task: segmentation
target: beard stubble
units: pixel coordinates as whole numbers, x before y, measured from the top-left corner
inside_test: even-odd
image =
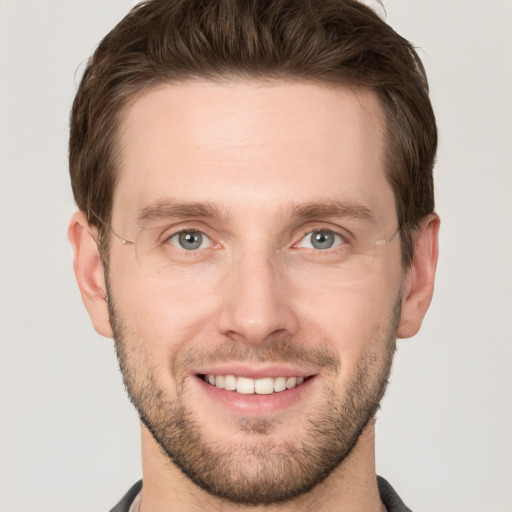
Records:
[[[388,325],[375,334],[366,352],[347,382],[342,397],[332,382],[324,384],[322,400],[312,407],[299,436],[293,435],[285,442],[277,442],[272,435],[276,423],[273,419],[257,418],[239,419],[238,426],[240,436],[245,439],[233,439],[230,447],[208,438],[208,426],[200,423],[187,403],[184,375],[194,362],[240,361],[313,363],[321,367],[324,373],[335,377],[343,368],[337,356],[326,349],[309,349],[296,344],[291,340],[281,340],[263,348],[256,348],[230,342],[208,351],[190,351],[177,354],[169,366],[176,382],[175,397],[170,398],[156,380],[155,373],[137,346],[137,340],[131,339],[126,325],[120,318],[109,294],[109,308],[119,364],[127,392],[141,419],[169,460],[176,466],[195,484],[217,498],[246,505],[261,505],[289,501],[311,490],[326,478],[348,458],[365,428],[375,416],[387,385],[396,345],[396,333],[400,317],[401,297],[396,301]]]

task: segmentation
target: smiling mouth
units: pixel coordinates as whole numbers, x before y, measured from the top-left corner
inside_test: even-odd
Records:
[[[218,375],[204,374],[199,376],[204,381],[217,388],[235,392],[241,394],[249,395],[253,394],[266,395],[277,393],[296,388],[304,383],[310,377],[268,377],[256,379],[231,375]]]

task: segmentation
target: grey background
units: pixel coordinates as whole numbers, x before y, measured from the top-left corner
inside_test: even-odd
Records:
[[[401,341],[388,393],[379,414],[377,437],[377,467],[415,511],[512,511],[512,200],[512,98],[512,2],[508,0],[385,0],[389,23],[418,46],[429,73],[441,138],[436,177],[438,211],[442,218],[441,253],[435,298],[420,334],[413,339]],[[74,208],[67,175],[66,149],[69,109],[84,62],[101,38],[135,3],[125,0],[23,0],[0,0],[0,512],[58,512],[108,510],[141,474],[137,418],[124,394],[111,341],[95,335],[82,305],[72,271],[71,252],[66,237],[67,222]]]

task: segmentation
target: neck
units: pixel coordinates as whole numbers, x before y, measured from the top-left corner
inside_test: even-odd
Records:
[[[302,511],[333,512],[348,510],[352,512],[379,512],[385,510],[380,499],[376,482],[375,463],[375,435],[374,420],[366,427],[349,457],[321,483],[310,491],[288,502],[269,505],[250,506],[227,502],[211,495],[193,483],[168,459],[147,429],[142,425],[142,442],[143,484],[140,512],[162,512],[172,510],[183,512],[235,512],[239,511],[252,512],[298,512]]]

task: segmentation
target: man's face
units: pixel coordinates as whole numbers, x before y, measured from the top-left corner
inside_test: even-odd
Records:
[[[383,171],[383,113],[373,92],[303,83],[266,83],[244,82],[220,84],[200,81],[162,86],[145,93],[128,107],[121,129],[119,177],[114,197],[112,229],[135,245],[124,245],[112,237],[108,280],[111,317],[125,383],[144,424],[175,464],[196,483],[215,495],[234,501],[260,503],[289,499],[313,487],[341,464],[376,411],[391,366],[401,302],[402,271],[397,221],[393,194]]]

